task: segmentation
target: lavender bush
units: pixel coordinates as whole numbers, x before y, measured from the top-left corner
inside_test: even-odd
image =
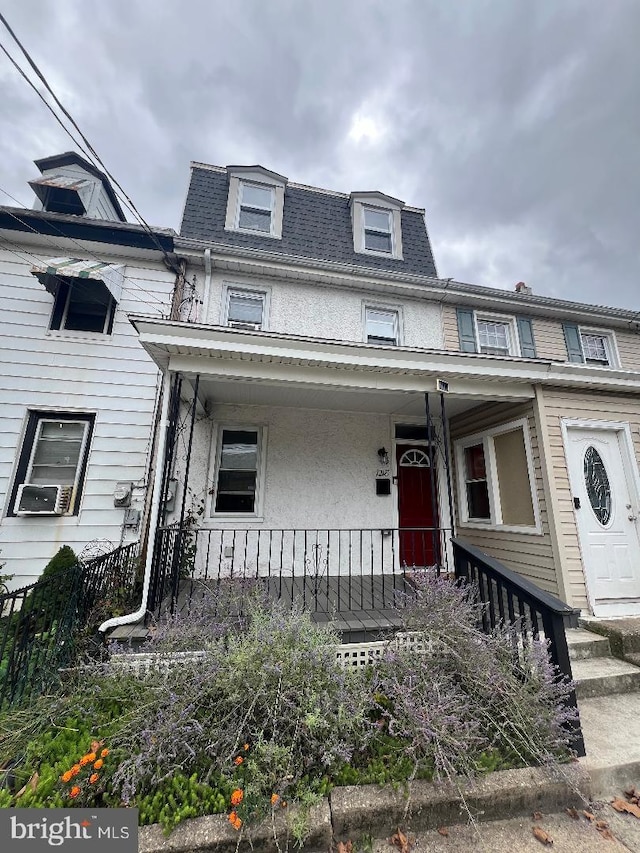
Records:
[[[426,763],[433,766],[436,778],[452,778],[462,775],[471,776],[495,763],[502,767],[553,763],[569,752],[569,734],[564,724],[575,717],[575,711],[564,705],[573,685],[558,677],[549,660],[545,642],[534,642],[520,649],[519,665],[514,662],[514,634],[505,629],[488,636],[479,628],[480,606],[471,601],[466,591],[445,580],[416,576],[416,594],[406,601],[402,613],[405,630],[421,635],[426,648],[422,654],[390,647],[374,674],[378,710],[390,733],[403,739],[416,768]]]

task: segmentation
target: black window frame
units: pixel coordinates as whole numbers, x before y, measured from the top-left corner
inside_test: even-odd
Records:
[[[39,424],[42,420],[79,421],[87,424],[87,433],[82,454],[77,470],[76,486],[74,490],[68,510],[63,515],[78,516],[85,484],[88,461],[95,424],[96,413],[82,413],[61,411],[29,410],[26,425],[11,489],[9,502],[6,513],[6,517],[19,517],[15,511],[15,504],[19,486],[29,482],[26,478],[34,446]]]
[[[69,305],[73,292],[73,288],[77,286],[78,281],[92,282],[97,287],[102,287],[106,290],[105,286],[94,280],[87,279],[59,278],[48,330],[73,335],[79,333],[83,335],[88,334],[103,336],[108,336],[112,334],[116,305],[116,301],[108,291],[108,299],[105,310],[105,318],[102,331],[91,329],[70,329],[66,327]]]

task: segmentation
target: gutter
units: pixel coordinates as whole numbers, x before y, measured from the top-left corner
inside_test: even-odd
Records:
[[[206,248],[204,251],[204,259],[205,277],[203,289],[203,300],[201,322],[206,323],[208,316],[210,297],[212,269],[211,256],[211,248]]]
[[[149,531],[142,594],[142,600],[139,608],[133,613],[111,618],[102,623],[98,629],[102,634],[111,628],[140,622],[146,615],[154,552],[154,547],[160,512],[163,466],[160,460],[164,459],[166,447],[170,390],[170,376],[168,371],[163,373],[162,402],[159,433],[149,527]]]

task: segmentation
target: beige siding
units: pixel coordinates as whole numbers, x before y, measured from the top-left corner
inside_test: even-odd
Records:
[[[631,331],[621,330],[616,330],[615,335],[621,366],[626,369],[633,370],[640,370],[640,333]]]
[[[537,432],[533,402],[514,404],[486,404],[451,419],[450,430],[453,441],[517,419],[527,418],[534,465],[535,486],[542,530],[541,534],[508,532],[495,529],[485,530],[462,526],[458,527],[458,537],[471,543],[502,562],[509,568],[528,578],[545,590],[558,595],[559,589],[547,513]],[[454,481],[457,489],[457,477]]]
[[[536,347],[537,358],[559,361],[567,361],[567,352],[562,325],[559,321],[547,318],[537,317],[533,319],[534,336]]]
[[[551,475],[558,509],[556,521],[562,564],[570,603],[575,607],[588,608],[588,602],[566,459],[561,429],[561,418],[575,418],[630,423],[633,438],[636,460],[640,460],[640,401],[637,396],[608,394],[588,391],[574,392],[564,389],[545,389],[543,394],[544,404],[544,417],[549,438]]]
[[[459,340],[457,322],[456,306],[448,304],[442,304],[443,345],[445,350],[459,351]]]

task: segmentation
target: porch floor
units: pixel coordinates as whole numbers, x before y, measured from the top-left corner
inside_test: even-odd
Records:
[[[242,615],[245,598],[251,588],[259,587],[269,599],[294,603],[311,612],[313,621],[319,624],[331,623],[341,634],[343,642],[362,642],[379,638],[399,630],[403,626],[399,613],[403,597],[414,594],[410,578],[404,575],[385,574],[368,576],[338,576],[318,577],[304,576],[282,577],[262,577],[249,582],[231,579],[207,580],[189,579],[181,582],[176,607],[177,612],[188,610],[191,604],[210,593],[219,598],[221,608],[231,615]],[[161,612],[170,609],[170,599],[166,597]]]

